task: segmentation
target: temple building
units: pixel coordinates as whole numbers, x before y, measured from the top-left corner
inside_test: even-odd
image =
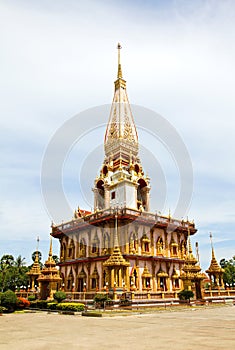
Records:
[[[57,225],[53,224],[51,235],[60,240],[60,261],[59,265],[63,284],[65,291],[95,291],[109,289],[159,292],[157,291],[175,292],[185,289],[195,289],[197,297],[201,297],[200,284],[201,277],[200,272],[201,268],[192,253],[191,245],[188,245],[188,238],[197,231],[193,222],[175,219],[170,216],[157,215],[150,210],[150,179],[144,172],[139,155],[138,135],[127,94],[126,83],[123,77],[120,59],[120,43],[118,49],[118,69],[117,78],[114,84],[114,95],[104,140],[104,160],[99,175],[95,180],[93,189],[94,197],[94,212],[77,209],[71,221]]]

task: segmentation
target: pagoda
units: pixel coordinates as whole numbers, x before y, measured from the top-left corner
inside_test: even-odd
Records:
[[[203,279],[205,279],[205,275],[201,272],[201,267],[200,267],[198,259],[194,257],[191,244],[190,237],[188,237],[188,251],[185,259],[185,263],[182,270],[181,277],[182,280],[184,285],[184,290],[191,290],[196,293],[196,299],[202,299],[202,288],[201,284]]]
[[[39,241],[39,236],[37,239],[37,248],[35,254],[35,259],[33,264],[30,270],[30,271],[27,272],[28,277],[29,275],[30,283],[30,289],[34,291],[38,283],[37,282],[38,277],[41,275],[41,269],[39,261],[38,245]]]
[[[184,286],[181,273],[186,261],[188,233],[193,236],[197,231],[193,222],[161,215],[151,212],[150,203],[150,179],[145,173],[139,155],[138,135],[128,98],[126,86],[126,81],[123,77],[120,54],[122,45],[118,44],[118,58],[117,77],[114,83],[114,94],[104,139],[104,158],[99,174],[95,179],[93,188],[94,198],[94,210],[90,212],[79,209],[75,211],[73,219],[57,225],[53,224],[51,235],[60,240],[60,261],[59,266],[65,291],[83,292],[84,288],[87,292],[100,290],[118,288],[127,290],[160,292],[163,290],[170,293],[174,291],[181,290]]]
[[[58,291],[62,280],[59,273],[58,269],[56,268],[56,264],[52,256],[52,238],[50,241],[50,246],[48,258],[45,263],[40,275],[37,280],[39,283],[40,298],[44,300],[47,299],[53,299],[53,294],[57,291]]]
[[[206,272],[209,276],[210,280],[210,287],[213,288],[217,289],[221,288],[224,289],[224,284],[223,279],[224,269],[220,267],[215,257],[214,249],[212,239],[212,234],[210,233],[211,246],[212,254],[211,262],[209,267],[206,271]]]

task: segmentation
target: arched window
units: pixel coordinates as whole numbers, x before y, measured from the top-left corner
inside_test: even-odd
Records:
[[[183,240],[180,245],[180,250],[181,258],[185,258],[186,254],[186,250],[187,252],[186,247],[186,242]]]
[[[67,289],[68,291],[72,291],[72,290],[74,286],[74,280],[72,272],[72,270],[71,270],[68,276],[67,281]]]
[[[143,179],[139,179],[138,181],[137,196],[137,207],[138,209],[143,208],[144,210],[146,209],[147,201],[146,190],[147,186],[146,182]]]
[[[129,253],[132,254],[136,254],[138,250],[138,237],[136,233],[135,232],[131,232],[130,236],[129,237]]]
[[[164,253],[164,245],[162,237],[159,237],[157,241],[156,247],[157,249],[157,255],[163,255]]]
[[[84,239],[81,239],[79,245],[79,256],[81,257],[85,257],[86,255],[86,244]]]
[[[108,233],[104,233],[103,238],[103,254],[107,254],[109,252],[110,242],[110,238]]]
[[[142,254],[150,254],[150,240],[146,234],[145,232],[141,239],[141,242]]]
[[[94,254],[98,255],[99,253],[99,242],[100,244],[98,237],[97,233],[96,233],[92,241],[91,246],[91,253]]]
[[[61,262],[62,262],[66,260],[66,245],[67,244],[63,243],[61,245],[61,251],[60,258]]]
[[[170,244],[171,256],[174,257],[178,255],[178,244],[172,239]]]
[[[105,177],[107,175],[108,171],[108,169],[106,165],[103,167],[103,171],[102,171]]]
[[[68,258],[70,259],[74,259],[75,251],[75,247],[73,239],[72,238],[68,248]]]
[[[103,209],[104,207],[104,182],[101,180],[98,181],[96,186],[98,190],[97,197],[97,203],[98,209]]]

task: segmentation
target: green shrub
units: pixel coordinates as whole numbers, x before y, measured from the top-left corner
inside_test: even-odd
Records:
[[[59,303],[63,301],[65,298],[66,300],[66,293],[62,291],[59,291],[55,292],[53,296],[55,300],[59,301],[57,302]]]
[[[101,305],[99,306],[104,307],[104,303],[109,301],[111,300],[108,295],[109,294],[103,293],[99,293],[95,295],[93,300],[94,300],[95,303]]]
[[[1,305],[5,307],[6,308],[8,312],[13,312],[16,308],[17,302],[17,298],[14,292],[10,290],[5,291],[7,292],[2,293],[1,298]]]
[[[57,310],[66,311],[76,311],[74,312],[84,311],[85,307],[85,305],[84,304],[71,302],[72,303],[67,302],[69,303],[61,303],[57,304],[56,308]]]
[[[4,307],[0,305],[0,314],[1,314],[7,311],[8,310]]]
[[[50,310],[56,310],[57,308],[57,302],[50,302],[48,303],[47,304],[47,308]]]
[[[178,295],[179,299],[182,300],[186,300],[190,301],[191,300],[189,299],[194,297],[194,293],[190,290],[183,290],[179,292]]]
[[[35,301],[36,299],[36,295],[34,294],[30,295],[28,295],[28,300],[31,301]]]

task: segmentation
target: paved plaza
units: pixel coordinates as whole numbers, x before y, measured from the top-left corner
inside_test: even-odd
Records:
[[[226,349],[230,350],[235,348],[235,306],[226,306],[222,307],[214,306],[216,307],[179,309],[159,311],[148,314],[138,314],[126,316],[120,316],[104,317],[100,318],[53,314],[47,314],[46,312],[18,314],[10,314],[0,317],[0,350],[8,350],[63,349],[69,350],[76,349],[82,350],[87,349],[103,350],[108,349],[114,350],[117,349],[132,349],[136,350],[141,349],[158,349],[162,350],[167,349],[180,350],[184,349],[188,350],[201,349]]]

